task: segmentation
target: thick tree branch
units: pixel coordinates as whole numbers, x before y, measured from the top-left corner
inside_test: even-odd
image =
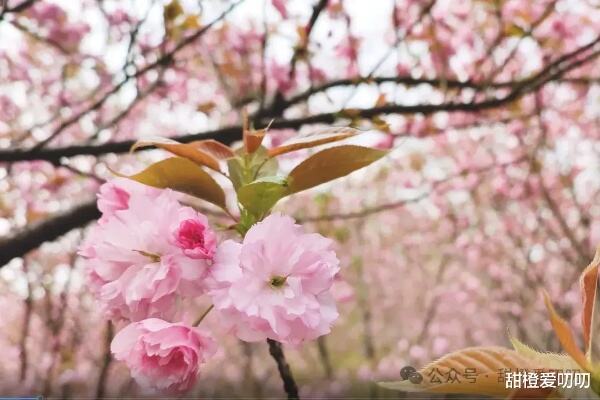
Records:
[[[342,110],[335,112],[325,113],[294,119],[276,119],[270,126],[276,129],[287,128],[296,129],[309,124],[333,124],[337,121],[344,118],[370,118],[381,115],[392,114],[432,114],[438,112],[478,112],[496,108],[510,103],[517,100],[527,94],[537,90],[547,83],[561,78],[568,72],[581,66],[598,57],[600,50],[596,50],[585,56],[580,56],[592,49],[600,42],[599,37],[590,43],[564,55],[549,64],[538,73],[514,86],[505,96],[476,102],[449,102],[437,104],[406,105],[392,104],[365,109]],[[39,160],[45,160],[58,165],[62,157],[70,157],[78,155],[99,155],[109,153],[123,153],[128,151],[135,141],[129,140],[118,142],[111,142],[100,145],[81,145],[43,149],[17,150],[6,150],[0,151],[0,162],[9,162]],[[214,139],[228,145],[241,138],[242,126],[232,126],[217,130],[173,137],[173,139],[183,142],[188,142],[201,139]],[[258,124],[266,125],[269,121],[260,120]]]
[[[370,118],[384,114],[430,114],[443,111],[448,112],[478,112],[498,107],[516,100],[531,90],[512,91],[508,96],[501,98],[472,103],[457,103],[453,102],[437,104],[411,105],[410,106],[393,104],[365,109],[342,110],[337,112],[325,113],[294,119],[276,119],[270,126],[274,129],[282,129],[286,128],[297,129],[305,125],[314,124],[333,124],[343,118]],[[79,155],[100,155],[110,153],[126,153],[136,141],[128,140],[119,142],[111,142],[99,145],[83,145],[19,151],[9,150],[0,151],[0,162],[9,162],[39,160],[43,160],[59,164],[62,157],[71,157]],[[242,126],[233,126],[201,133],[172,137],[183,143],[204,139],[214,139],[222,143],[229,145],[241,138]],[[266,125],[268,121],[262,119],[258,125]],[[150,149],[146,147],[139,150],[142,151]]]
[[[272,123],[272,128],[298,128],[307,124],[321,123],[332,124],[340,118],[370,118],[378,115],[400,113],[411,114],[418,113],[429,114],[439,111],[461,111],[474,112],[499,107],[537,90],[547,82],[561,78],[566,72],[579,67],[600,55],[600,50],[596,50],[585,56],[581,56],[595,47],[600,41],[600,36],[592,42],[560,57],[548,65],[526,82],[513,89],[505,97],[469,103],[451,103],[420,105],[415,106],[389,105],[367,109],[352,110],[352,115],[346,115],[342,112],[320,114],[298,119],[278,120]],[[94,203],[85,203],[66,213],[43,222],[37,226],[22,232],[10,238],[0,242],[0,265],[4,265],[13,258],[21,256],[38,246],[45,241],[53,240],[65,233],[94,219],[98,218],[100,214]],[[113,152],[120,153],[128,151],[134,141],[124,141],[95,146],[74,146],[62,148],[0,152],[0,161],[46,160],[59,164],[60,158],[83,154],[98,155]],[[205,138],[212,138],[228,144],[241,137],[241,127],[235,126],[214,131],[174,138],[184,142]],[[352,215],[348,218],[355,218],[363,215]]]
[[[0,268],[9,262],[13,258],[22,256],[28,252],[36,248],[46,241],[53,240],[70,231],[100,217],[100,213],[96,206],[95,200],[82,204],[65,213],[50,218],[30,228],[28,228],[7,239],[0,240]]]
[[[283,107],[287,108],[293,105],[298,104],[307,100],[314,95],[321,93],[333,88],[354,86],[358,86],[364,84],[373,84],[378,85],[386,83],[394,83],[408,87],[412,87],[422,85],[426,85],[437,88],[452,89],[473,89],[478,91],[488,89],[511,89],[527,83],[530,79],[522,80],[495,82],[480,82],[470,81],[448,80],[437,78],[430,79],[424,78],[416,78],[409,76],[383,76],[379,77],[367,77],[356,79],[342,79],[331,81],[321,85],[310,88],[287,99],[282,101]],[[556,81],[571,84],[589,85],[596,82],[600,82],[600,77],[581,77],[579,78],[564,78]]]

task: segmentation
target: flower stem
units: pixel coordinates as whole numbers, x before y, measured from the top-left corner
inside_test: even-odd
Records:
[[[212,305],[194,322],[193,326],[198,326],[202,321],[214,307],[214,305]]]
[[[283,382],[284,389],[288,396],[288,400],[299,400],[298,389],[292,374],[290,367],[285,358],[281,344],[281,343],[271,339],[266,339],[269,346],[269,352],[276,362],[277,364],[280,376]]]

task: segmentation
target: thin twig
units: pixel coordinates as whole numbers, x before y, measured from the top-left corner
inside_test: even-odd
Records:
[[[193,326],[197,326],[201,323],[214,307],[214,305],[210,305],[205,311],[193,324]]]
[[[274,359],[276,361],[280,376],[283,382],[284,389],[287,394],[288,400],[299,400],[298,389],[289,365],[286,360],[283,351],[281,343],[272,339],[266,339],[269,346],[269,352]]]

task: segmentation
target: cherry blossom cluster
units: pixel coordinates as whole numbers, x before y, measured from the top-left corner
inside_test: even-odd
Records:
[[[183,322],[182,300],[207,295],[227,329],[243,341],[260,341],[268,338],[287,344],[296,345],[328,333],[338,314],[330,289],[339,269],[339,262],[332,248],[332,241],[318,234],[308,234],[288,216],[272,214],[250,228],[241,242],[229,239],[220,243],[206,216],[189,207],[179,204],[177,193],[169,189],[159,190],[121,177],[104,184],[100,189],[97,202],[102,216],[89,234],[80,251],[87,261],[89,284],[107,318],[124,327],[114,337],[111,350],[115,358],[125,362],[131,370],[132,377],[143,387],[169,392],[182,392],[192,388],[198,377],[199,365],[207,361],[216,351],[216,342],[207,331]]]

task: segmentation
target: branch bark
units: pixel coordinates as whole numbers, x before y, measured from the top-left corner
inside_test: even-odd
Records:
[[[282,348],[281,343],[271,339],[266,339],[269,346],[269,351],[274,360],[276,361],[280,376],[283,382],[285,392],[286,392],[289,400],[298,400],[299,398],[297,386],[292,374],[290,367],[285,358]]]
[[[96,201],[91,201],[77,206],[69,211],[44,221],[39,224],[24,230],[9,238],[0,241],[0,268],[9,262],[13,258],[22,256],[28,252],[36,248],[45,242],[53,240],[68,232],[100,217],[100,213],[96,206]]]

